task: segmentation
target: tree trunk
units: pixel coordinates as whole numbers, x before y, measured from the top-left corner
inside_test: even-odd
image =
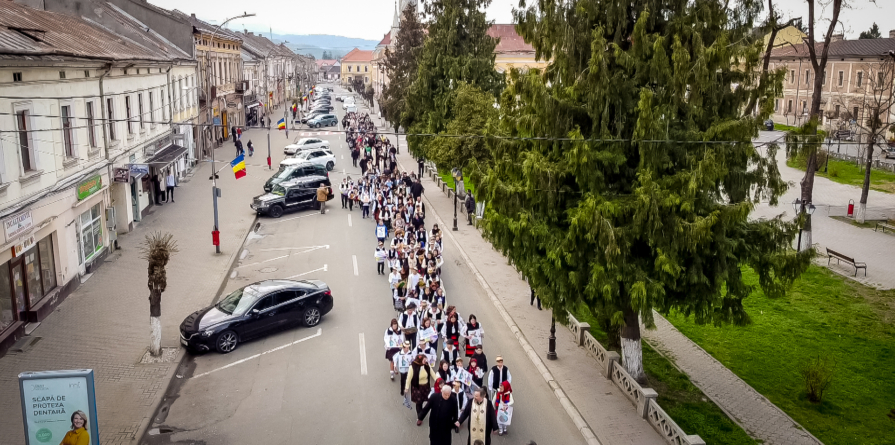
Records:
[[[150,289],[150,295],[149,299],[150,303],[150,351],[151,355],[156,357],[161,355],[161,346],[160,301],[162,292],[158,289]]]
[[[868,198],[871,176],[871,172],[873,157],[873,153],[875,138],[872,136],[876,134],[878,129],[872,127],[866,152],[866,159],[863,185],[858,210],[855,216],[858,223],[865,223],[866,206]]]
[[[620,336],[621,340],[623,365],[630,376],[639,382],[645,381],[645,376],[643,370],[641,337],[639,317],[637,312],[630,308],[626,308],[624,312],[625,326],[621,328]]]

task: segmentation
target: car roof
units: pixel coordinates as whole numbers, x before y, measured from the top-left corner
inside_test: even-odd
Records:
[[[288,181],[280,182],[282,183],[278,184],[284,188],[292,187],[304,184],[310,182],[315,182],[318,184],[321,182],[327,183],[330,180],[324,176],[320,175],[309,175],[298,178],[292,179]]]
[[[271,292],[279,290],[299,288],[304,289],[315,289],[319,288],[315,284],[305,281],[299,281],[280,279],[274,279],[270,280],[266,280],[253,283],[245,287],[253,287],[254,289],[262,294],[267,294]]]
[[[305,164],[314,165],[314,164],[308,161],[299,159],[294,157],[289,157],[280,162],[280,165],[290,165],[288,166]]]

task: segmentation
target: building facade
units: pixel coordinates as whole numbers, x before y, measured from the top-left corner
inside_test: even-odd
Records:
[[[360,50],[355,48],[340,60],[341,83],[344,87],[352,85],[354,81],[362,81],[365,86],[372,86],[373,66],[372,61],[373,51]]]
[[[112,3],[93,3],[83,10],[84,18],[72,11],[54,12],[31,8],[11,2],[0,2],[0,163],[0,216],[4,229],[0,260],[0,351],[24,334],[26,324],[40,322],[94,269],[117,243],[117,234],[131,229],[154,201],[151,173],[180,175],[185,166],[186,147],[178,146],[177,122],[195,115],[195,97],[177,93],[196,76],[196,63],[191,57]],[[48,1],[40,3],[50,9],[59,4]]]
[[[891,91],[893,84],[891,68],[882,67],[895,61],[889,51],[895,51],[895,31],[891,31],[888,38],[858,40],[844,40],[841,35],[835,36],[829,47],[829,57],[823,80],[823,89],[821,98],[822,124],[829,128],[838,128],[842,126],[852,126],[855,131],[859,132],[874,108],[871,99],[876,88]],[[775,101],[773,121],[792,125],[801,125],[808,119],[813,95],[815,74],[810,61],[806,44],[783,46],[773,50],[769,70],[782,69],[785,73],[782,93]],[[895,122],[895,110],[890,110],[888,116],[880,115],[883,122]]]

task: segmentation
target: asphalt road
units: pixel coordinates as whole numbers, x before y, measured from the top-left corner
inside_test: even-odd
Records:
[[[271,278],[320,279],[330,284],[336,307],[315,328],[295,328],[242,344],[231,354],[208,353],[188,356],[169,390],[167,400],[141,444],[383,444],[428,444],[428,424],[417,428],[415,410],[403,407],[397,380],[390,381],[382,336],[394,315],[385,276],[377,276],[373,253],[375,247],[374,224],[370,219],[361,219],[360,210],[342,210],[337,196],[324,216],[311,209],[286,214],[278,219],[259,217],[260,227],[248,239],[223,294],[253,282]],[[526,444],[532,440],[542,444],[584,444],[582,437],[481,288],[447,241],[443,274],[449,304],[456,304],[464,318],[475,313],[485,330],[485,352],[490,361],[502,354],[513,375],[516,408],[509,435],[492,439],[494,444]],[[330,176],[334,186],[347,174],[360,175],[352,166],[343,135],[331,129],[321,129],[319,136],[329,141],[338,162]],[[466,443],[466,424],[455,437],[455,443]],[[341,119],[340,103],[334,102]],[[318,130],[299,130],[299,135]],[[275,153],[283,147],[273,146]]]

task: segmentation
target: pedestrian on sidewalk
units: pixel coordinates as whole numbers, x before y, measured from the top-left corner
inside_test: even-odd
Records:
[[[497,421],[499,433],[500,436],[507,434],[507,428],[511,423],[513,412],[513,406],[514,402],[511,385],[508,381],[504,381],[501,385],[496,395],[494,403],[497,416]]]
[[[377,262],[377,271],[378,275],[384,275],[385,265],[385,261],[388,254],[385,248],[382,240],[380,240],[376,249],[374,253],[374,257]]]
[[[458,423],[462,424],[469,419],[468,430],[469,434],[468,439],[468,445],[479,443],[486,445],[491,445],[491,435],[497,430],[497,420],[495,411],[493,405],[489,403],[486,397],[484,388],[475,388],[473,395],[473,399],[460,415]]]
[[[418,158],[418,177],[422,179],[424,172],[424,159],[422,156]]]
[[[320,209],[320,214],[325,214],[325,210],[326,202],[329,196],[329,187],[326,186],[325,183],[320,183],[320,187],[317,190],[317,199],[319,203]]]
[[[166,191],[167,189],[166,202],[168,199],[172,203],[174,203],[174,188],[176,187],[176,183],[173,168],[168,168],[168,174],[166,178]]]
[[[161,201],[162,193],[161,184],[160,179],[158,174],[152,176],[153,195],[154,199],[156,205],[162,205],[162,199]]]
[[[531,300],[530,305],[534,305],[535,301],[537,301],[537,304],[538,310],[542,310],[542,308],[541,303],[539,298],[536,294],[532,286],[531,291]]]
[[[422,415],[423,405],[429,395],[432,383],[436,374],[428,364],[424,354],[418,353],[412,363],[407,376],[405,389],[405,393],[409,391],[411,396],[411,402],[416,404],[416,410],[418,417]],[[418,425],[421,425],[422,421],[418,419]]]
[[[385,350],[386,350],[385,357],[390,362],[390,379],[394,381],[395,371],[395,364],[394,357],[401,349],[402,339],[403,337],[398,326],[397,319],[392,318],[389,327],[386,331],[384,336]]]
[[[466,198],[464,203],[468,219],[468,225],[473,225],[473,218],[475,213],[476,207],[475,201],[473,196],[471,192],[467,190]]]
[[[251,140],[249,140],[247,144],[247,146],[250,158],[252,155],[253,157],[254,152],[254,148],[253,144]]]
[[[424,418],[431,412],[429,423],[430,433],[429,431],[430,445],[450,445],[452,442],[452,434],[454,429],[460,425],[456,399],[452,392],[451,385],[442,385],[441,394],[434,394],[428,399],[428,403],[418,417],[417,425],[421,425]]]
[[[163,202],[167,203],[167,198],[166,200],[167,192],[167,182],[165,176],[163,176],[163,172],[160,173],[162,174],[156,175],[159,181],[160,193],[160,198],[165,200]]]
[[[512,378],[509,369],[504,365],[502,356],[497,356],[495,359],[496,365],[490,370],[488,381],[488,387],[493,400],[493,395],[499,390],[504,382],[511,382]]]

